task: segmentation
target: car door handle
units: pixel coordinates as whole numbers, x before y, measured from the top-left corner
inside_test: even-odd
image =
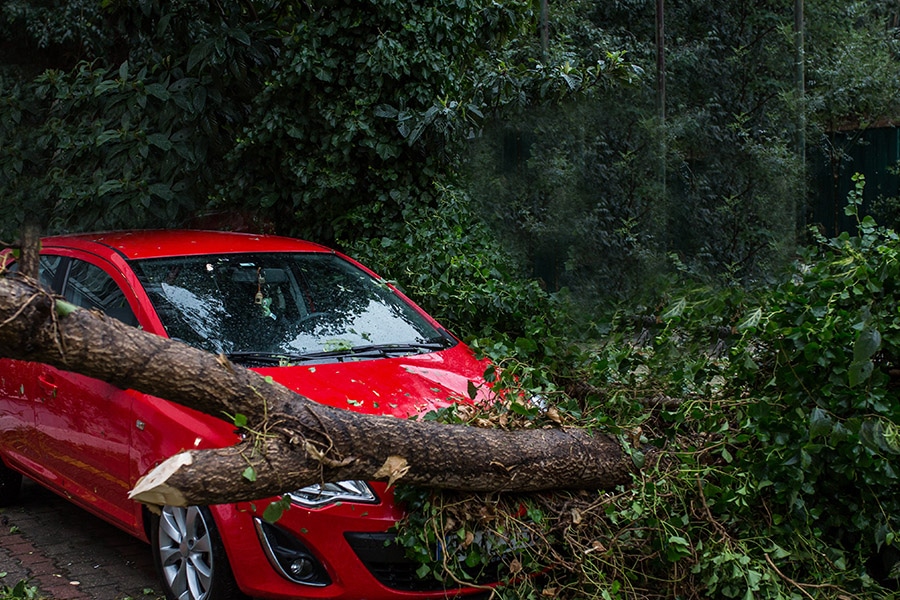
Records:
[[[57,386],[52,379],[49,379],[45,376],[42,375],[38,377],[38,383],[40,388],[42,392],[42,396],[47,396],[55,399],[57,391]]]

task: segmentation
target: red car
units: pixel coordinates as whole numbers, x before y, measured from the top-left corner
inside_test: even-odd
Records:
[[[244,595],[270,599],[437,599],[469,594],[477,590],[444,590],[436,580],[421,580],[388,531],[403,514],[382,482],[348,481],[311,486],[287,494],[293,504],[274,525],[260,518],[270,501],[184,508],[165,507],[159,517],[127,496],[136,481],[162,460],[186,448],[222,447],[238,442],[233,424],[163,400],[41,364],[0,359],[0,504],[15,501],[23,474],[135,536],[149,542],[169,600],[226,600]],[[193,231],[135,231],[50,237],[42,240],[40,282],[77,306],[97,310],[154,334],[173,338],[247,366],[320,403],[361,412],[406,417],[467,400],[471,382],[481,389],[486,363],[390,284],[346,256],[312,243],[275,236]]]

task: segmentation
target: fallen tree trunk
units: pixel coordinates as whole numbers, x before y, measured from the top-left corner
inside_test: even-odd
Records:
[[[231,448],[185,451],[165,461],[139,481],[131,496],[144,503],[177,505],[212,504],[264,498],[319,482],[351,479],[403,481],[423,486],[470,491],[528,491],[569,488],[608,489],[631,480],[632,462],[615,438],[578,429],[564,428],[505,431],[365,415],[318,404],[254,372],[216,356],[120,323],[116,320],[63,303],[26,279],[0,277],[0,357],[41,362],[175,402],[218,417],[241,414],[247,416],[247,440]],[[242,476],[249,463],[254,468],[255,482]]]

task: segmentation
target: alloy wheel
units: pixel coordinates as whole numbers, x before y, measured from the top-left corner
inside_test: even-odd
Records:
[[[213,581],[214,556],[210,530],[202,511],[197,506],[183,507],[164,506],[160,517],[158,535],[158,550],[162,575],[173,595],[179,600],[207,600]]]

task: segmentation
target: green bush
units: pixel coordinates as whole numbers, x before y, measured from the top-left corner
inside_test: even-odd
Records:
[[[897,361],[900,356],[900,307],[896,293],[900,271],[900,239],[894,230],[879,228],[869,216],[859,222],[859,235],[820,241],[819,248],[802,256],[794,275],[771,293],[757,320],[746,321],[747,341],[735,350],[731,385],[752,392],[755,401],[748,407],[742,425],[754,438],[741,456],[740,467],[753,474],[760,488],[759,495],[770,511],[766,535],[786,539],[802,531],[812,551],[831,560],[836,570],[844,569],[866,576],[894,576],[896,535],[900,521],[900,482],[896,466],[900,448],[900,403],[897,398]],[[859,177],[846,214],[857,217],[864,181]]]
[[[552,298],[535,282],[522,277],[510,255],[503,250],[483,221],[472,212],[469,198],[454,187],[441,187],[436,194],[436,208],[413,203],[404,209],[402,222],[388,222],[381,225],[382,237],[348,243],[348,251],[386,277],[396,280],[411,297],[446,325],[464,337],[473,338],[503,334],[513,339],[545,332],[553,315]]]
[[[416,510],[398,532],[408,555],[422,562],[421,574],[471,583],[479,571],[499,572],[505,583],[499,593],[502,598],[753,598],[776,600],[799,598],[884,598],[897,583],[898,476],[895,464],[900,450],[900,405],[897,401],[900,316],[896,287],[900,271],[900,236],[861,218],[858,235],[824,239],[805,251],[778,285],[751,290],[732,285],[719,290],[697,282],[662,292],[656,305],[612,314],[605,325],[579,329],[579,345],[567,343],[560,326],[567,322],[562,313],[535,330],[524,329],[518,344],[505,339],[489,347],[508,350],[514,357],[501,362],[501,388],[522,392],[478,412],[449,410],[428,418],[496,427],[579,426],[616,435],[641,470],[630,485],[606,491],[560,492],[519,496],[497,495],[465,496],[404,489],[401,496]],[[857,216],[863,182],[860,178],[847,210]],[[543,346],[545,334],[555,351],[527,352]],[[471,287],[460,286],[454,302],[464,300]],[[539,572],[542,576],[522,579],[522,572]]]

